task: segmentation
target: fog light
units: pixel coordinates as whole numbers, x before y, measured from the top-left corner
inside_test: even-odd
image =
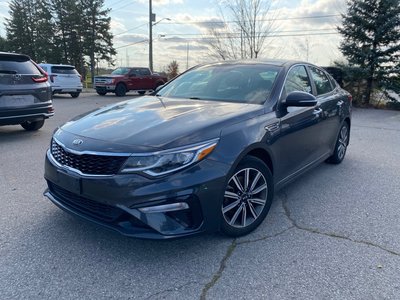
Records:
[[[189,208],[189,205],[187,203],[183,202],[179,202],[179,203],[168,204],[164,205],[153,206],[149,207],[139,208],[139,212],[140,211],[144,213],[155,213],[166,212],[177,211],[187,209]]]

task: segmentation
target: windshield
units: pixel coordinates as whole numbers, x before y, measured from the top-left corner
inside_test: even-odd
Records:
[[[130,69],[128,68],[118,68],[114,70],[111,74],[114,75],[127,75],[129,73]]]
[[[166,97],[177,98],[181,98],[198,99],[246,103],[263,104],[269,97],[273,85],[280,68],[275,66],[260,64],[217,64],[219,65],[204,66],[196,68],[185,73],[172,81],[159,91],[157,95]]]

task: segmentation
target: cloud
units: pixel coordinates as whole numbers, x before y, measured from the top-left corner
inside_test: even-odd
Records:
[[[168,49],[172,50],[183,51],[187,51],[188,49],[189,48],[189,51],[200,51],[209,50],[209,48],[205,46],[201,45],[190,45],[189,43],[189,47],[187,45],[180,45],[168,47]]]
[[[154,6],[163,6],[173,4],[182,4],[185,2],[182,0],[153,0],[153,2],[152,2]],[[148,2],[148,0],[139,0],[138,2],[140,3],[147,4]]]
[[[116,41],[124,43],[131,43],[140,42],[148,39],[148,36],[139,34],[125,34],[123,35],[115,36],[114,39]]]

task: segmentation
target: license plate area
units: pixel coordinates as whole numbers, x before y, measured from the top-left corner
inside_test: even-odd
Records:
[[[33,95],[5,95],[0,97],[0,107],[21,107],[30,105],[34,104],[35,99]]]
[[[67,174],[62,171],[57,170],[57,185],[65,189],[66,190],[79,195],[83,192],[82,191],[81,179],[77,177],[70,174]]]

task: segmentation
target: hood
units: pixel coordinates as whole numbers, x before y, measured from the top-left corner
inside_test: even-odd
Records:
[[[263,112],[263,106],[254,104],[245,104],[224,102],[182,99],[162,98],[151,96],[146,96],[111,105],[71,120],[61,127],[61,131],[79,138],[97,140],[103,143],[118,145],[125,145],[126,151],[142,151],[166,149],[187,145],[219,137],[223,127],[252,117]]]
[[[106,74],[107,75],[103,75],[95,76],[95,78],[122,78],[128,76],[126,75],[120,75]]]

